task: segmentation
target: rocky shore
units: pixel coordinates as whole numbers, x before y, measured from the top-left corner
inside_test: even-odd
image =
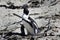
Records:
[[[33,7],[35,8],[30,7],[29,9],[30,13],[29,11],[30,14],[30,18],[31,17],[37,22],[39,29],[40,27],[41,32],[39,33],[45,33],[46,35],[42,37],[37,39],[38,40],[60,40],[60,2],[57,2],[56,4],[52,6],[53,5],[49,6],[45,6],[41,5],[40,7]],[[0,30],[4,30],[7,26],[7,28],[6,30],[12,31],[16,29],[16,28],[21,26],[21,25],[17,23],[18,24],[13,24],[11,23],[17,22],[21,20],[21,18],[19,18],[13,15],[13,13],[15,13],[19,15],[22,15],[23,11],[23,9],[19,8],[18,10],[17,8],[15,9],[16,8],[12,9],[10,8],[11,9],[5,7],[8,6],[9,7],[11,5],[9,4],[14,4],[14,6],[18,6],[18,7],[23,5],[24,4],[28,2],[29,0],[21,1],[23,0],[0,0]],[[50,28],[48,28],[49,25]],[[2,4],[3,6],[1,6]],[[5,5],[6,6],[4,6],[4,5]],[[27,2],[26,2],[26,1],[27,1]]]

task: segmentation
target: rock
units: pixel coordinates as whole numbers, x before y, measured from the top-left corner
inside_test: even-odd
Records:
[[[37,39],[40,40],[60,40],[60,38],[56,35],[60,35],[60,16],[57,15],[60,15],[60,2],[59,2],[55,5],[47,7],[49,6],[46,6],[47,5],[37,8],[39,7],[35,8],[29,8],[29,14],[34,14],[29,16],[31,17],[35,20],[38,25],[38,28],[44,27],[45,29],[41,30],[41,33],[44,33],[45,30],[47,30],[48,26],[47,23],[48,25],[49,18],[50,20],[49,26],[52,28],[46,32],[47,36],[44,37],[44,36],[40,38]],[[0,30],[2,30],[6,28],[7,27],[8,27],[7,30],[12,31],[10,30],[14,30],[18,27],[21,27],[21,25],[17,23],[18,24],[13,24],[11,23],[17,22],[21,20],[21,18],[19,18],[13,15],[13,13],[15,13],[21,16],[23,12],[23,9],[8,9],[7,7],[7,9],[4,7],[0,7]],[[15,6],[21,6],[26,3],[26,5],[29,0],[0,0],[0,5],[4,5],[9,6],[11,4],[13,4]],[[44,2],[49,4],[48,5],[50,4],[47,2],[46,1]],[[37,17],[41,17],[43,18],[38,18]],[[34,19],[36,18],[37,18],[38,19]],[[53,36],[50,35],[55,35]],[[53,1],[55,0],[51,0]],[[10,4],[10,2],[11,2],[11,3]],[[35,13],[36,13],[36,14],[35,15]],[[23,38],[23,40],[24,40],[24,39]],[[47,26],[46,26],[46,25],[47,25]]]

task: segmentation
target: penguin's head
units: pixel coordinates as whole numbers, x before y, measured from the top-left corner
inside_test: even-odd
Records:
[[[28,6],[29,5],[25,4],[21,7],[24,9],[28,8]]]

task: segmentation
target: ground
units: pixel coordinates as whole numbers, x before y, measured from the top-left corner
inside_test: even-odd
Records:
[[[46,32],[47,36],[43,36],[44,37],[38,38],[37,40],[60,40],[60,2],[57,3],[58,3],[52,6],[42,6],[42,7],[34,7],[34,8],[31,8],[31,7],[29,8],[29,13],[31,18],[32,17],[37,23],[38,24],[38,27],[42,29],[40,33],[44,33],[45,30],[47,30],[47,28],[44,28],[44,27],[48,27],[49,25],[52,28]],[[13,13],[19,14],[18,15],[22,15],[23,12],[23,9],[9,9],[8,8],[7,9],[5,7],[0,7],[0,30],[2,30],[5,29],[7,27],[8,27],[7,30],[12,31],[12,30],[15,30],[18,27],[22,26],[20,24],[14,24],[14,25],[11,25],[12,23],[17,22],[21,20],[21,18],[19,18],[13,15]],[[19,0],[17,1],[17,0],[11,0],[12,3],[14,3],[15,6],[20,6],[22,5],[25,4],[25,1],[19,2]],[[9,5],[7,5],[7,2],[9,2],[9,0],[7,0],[5,1],[5,0],[2,0],[0,1],[0,5],[7,5],[8,7]],[[53,36],[51,36],[52,34]],[[21,3],[24,2],[24,3]],[[50,21],[49,21],[50,20]],[[50,23],[49,23],[50,22]],[[48,23],[49,23],[49,24]],[[47,24],[48,24],[48,25]],[[47,25],[47,26],[46,25]],[[42,28],[43,27],[43,28]],[[43,28],[44,28],[44,29]]]

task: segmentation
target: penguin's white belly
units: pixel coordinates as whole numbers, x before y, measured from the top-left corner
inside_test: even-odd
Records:
[[[29,24],[28,22],[27,24],[27,22],[23,20],[24,27],[26,28],[29,33],[34,34],[34,30]]]

